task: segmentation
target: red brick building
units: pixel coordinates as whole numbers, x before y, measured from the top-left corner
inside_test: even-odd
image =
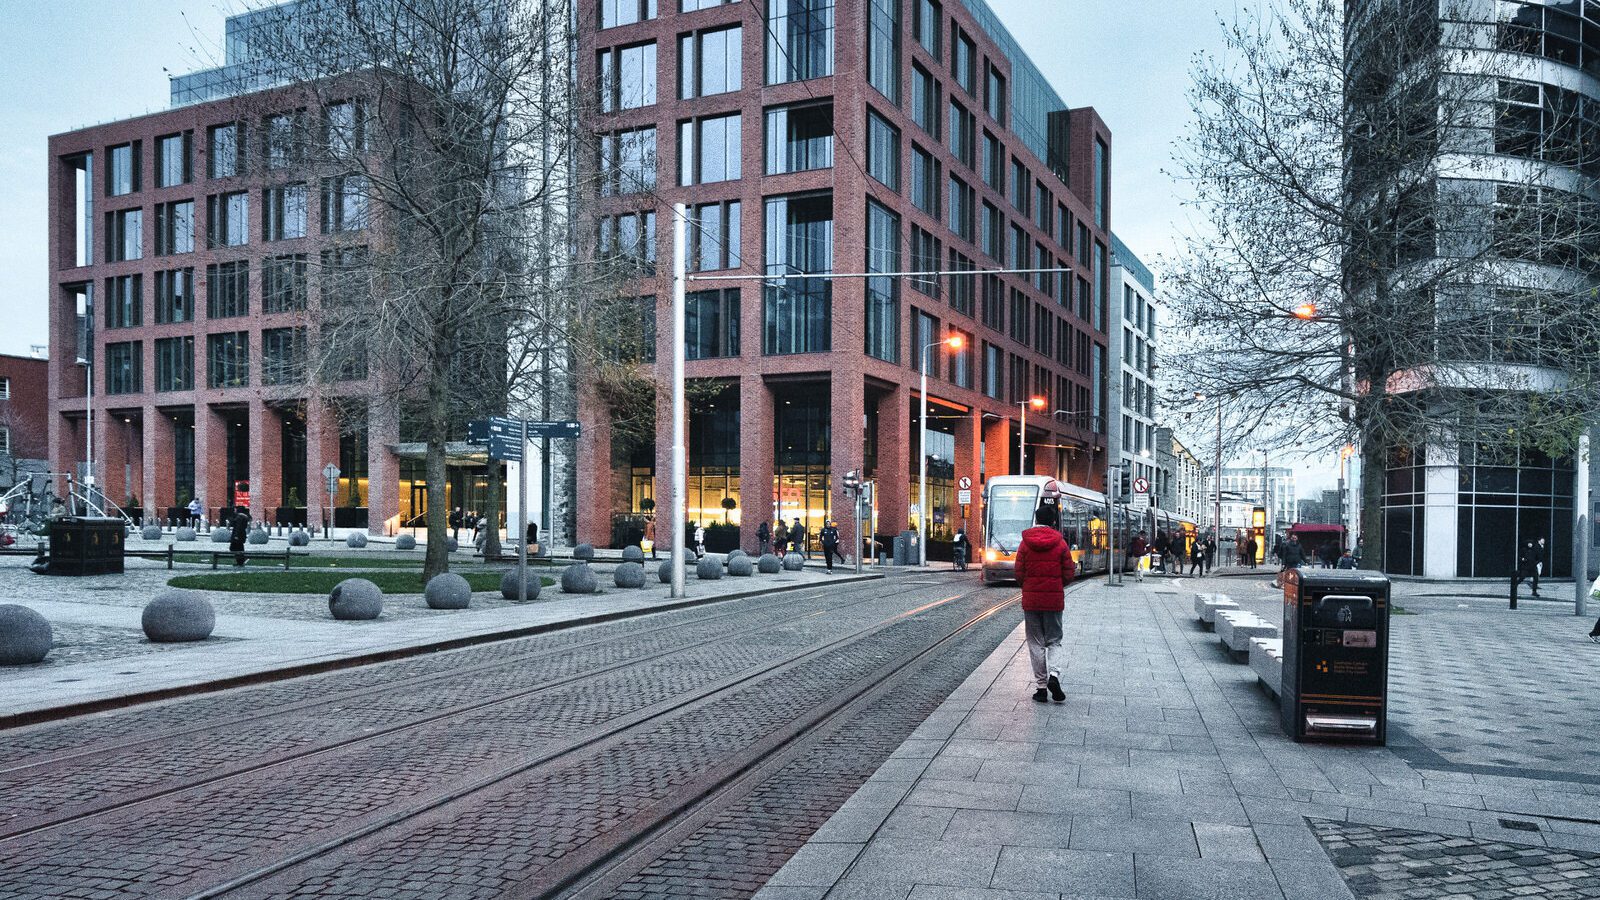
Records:
[[[47,360],[38,358],[0,354],[0,493],[31,473],[44,471],[47,451],[48,406],[46,388]]]
[[[931,350],[928,448],[933,540],[945,539],[963,520],[955,482],[1018,471],[1019,403],[1045,397],[1045,413],[1027,413],[1027,470],[1099,488],[1105,463],[1106,335],[1110,234],[1110,132],[1092,108],[1068,109],[981,0],[596,0],[580,5],[580,84],[595,89],[600,204],[591,234],[600,253],[637,256],[646,272],[634,287],[661,327],[652,331],[659,414],[654,446],[625,446],[611,436],[608,408],[595,393],[583,398],[578,538],[601,544],[632,539],[649,509],[667,510],[670,485],[670,315],[671,203],[690,207],[689,270],[705,275],[973,271],[971,275],[826,279],[774,278],[690,282],[688,376],[723,390],[691,411],[688,515],[751,548],[760,522],[801,517],[813,538],[826,518],[837,517],[848,547],[853,537],[840,477],[853,469],[878,482],[878,534],[907,529],[916,497],[920,356],[924,347],[954,333],[965,339],[963,351]],[[976,496],[963,521],[976,539],[981,515]],[[1057,269],[1061,274],[983,274],[986,269]]]

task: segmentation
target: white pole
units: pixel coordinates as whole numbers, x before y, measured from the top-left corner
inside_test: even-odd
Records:
[[[86,367],[86,384],[87,388],[86,409],[86,451],[85,504],[92,504],[97,483],[95,476],[94,451],[94,432],[95,428],[93,398],[94,399],[93,333],[91,325],[89,344],[87,350],[89,357]],[[90,512],[86,507],[84,514]]]
[[[928,388],[928,351],[934,345],[930,344],[921,348],[920,385],[921,397],[919,451],[919,496],[917,521],[919,549],[918,554],[918,566],[926,566],[926,529],[927,513],[926,468],[927,452],[926,448],[928,404],[927,394]]]
[[[521,455],[519,465],[519,501],[518,506],[522,539],[519,543],[518,575],[519,583],[519,603],[527,603],[527,575],[528,534],[527,483],[528,462],[527,458],[528,430],[526,417],[521,417],[520,426]],[[499,517],[494,510],[489,513],[496,521]],[[497,528],[497,522],[492,522],[491,526]]]
[[[1019,475],[1027,475],[1026,452],[1025,438],[1026,428],[1026,410],[1028,405],[1028,401],[1024,400],[1021,405],[1021,409],[1019,433]]]
[[[1589,464],[1590,438],[1586,431],[1579,439],[1577,458],[1575,502],[1575,524],[1576,536],[1574,550],[1573,570],[1575,585],[1575,615],[1583,616],[1587,615],[1587,602],[1589,589],[1588,568],[1588,553],[1591,542],[1591,513]]]
[[[685,421],[686,417],[685,383],[686,347],[685,322],[686,294],[686,229],[687,209],[685,204],[679,202],[673,206],[674,218],[672,321],[672,382],[671,389],[672,439],[671,461],[672,471],[672,500],[670,514],[674,517],[670,532],[673,542],[671,550],[671,597],[685,598],[685,543],[687,535],[680,533],[687,523],[686,494],[687,490]]]

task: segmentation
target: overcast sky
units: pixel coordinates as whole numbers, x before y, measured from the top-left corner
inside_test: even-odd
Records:
[[[241,0],[0,0],[0,83],[7,86],[0,155],[0,352],[21,354],[46,341],[46,141],[50,134],[166,108],[168,95],[167,74],[189,72],[218,57],[225,12],[243,7]],[[1113,226],[1120,237],[1160,275],[1157,257],[1173,252],[1185,213],[1166,169],[1189,116],[1185,92],[1193,55],[1220,49],[1219,15],[1232,19],[1250,0],[988,0],[1069,106],[1094,105],[1113,131]]]

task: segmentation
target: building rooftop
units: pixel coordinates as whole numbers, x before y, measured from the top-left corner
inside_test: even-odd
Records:
[[[1011,64],[1010,109],[1012,130],[1023,139],[1039,160],[1050,162],[1049,119],[1051,114],[1067,110],[1068,106],[1028,56],[1020,47],[1010,32],[984,0],[962,0],[963,4],[980,24]]]
[[[1152,295],[1156,294],[1156,286],[1153,274],[1149,269],[1120,239],[1117,235],[1112,234],[1112,244],[1113,264],[1125,268],[1133,275],[1134,279]]]

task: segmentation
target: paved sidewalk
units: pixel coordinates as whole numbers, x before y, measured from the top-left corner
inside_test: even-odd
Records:
[[[757,895],[758,900],[1107,898],[1600,897],[1600,797],[1600,764],[1582,753],[1595,743],[1594,691],[1600,648],[1580,639],[1588,626],[1557,606],[1514,613],[1470,596],[1435,601],[1399,585],[1396,598],[1415,614],[1394,617],[1391,748],[1296,744],[1280,732],[1275,705],[1247,666],[1233,663],[1193,621],[1194,592],[1225,592],[1276,621],[1277,593],[1249,579],[1079,584],[1069,596],[1063,681],[1069,697],[1064,704],[1035,704],[1020,627],[901,747]],[[1566,756],[1540,769],[1530,764],[1526,725]],[[1511,733],[1503,763],[1485,754],[1476,731]],[[1531,708],[1516,705],[1541,692],[1550,702]],[[1476,722],[1462,712],[1475,703]]]
[[[37,610],[51,622],[55,646],[44,662],[31,666],[0,667],[0,724],[143,695],[162,696],[242,679],[285,676],[368,659],[406,655],[449,645],[574,625],[676,606],[651,564],[644,589],[629,590],[612,587],[613,564],[594,565],[603,591],[590,595],[565,595],[557,584],[543,587],[540,598],[524,605],[502,599],[498,592],[476,592],[467,611],[429,610],[420,594],[388,594],[379,620],[358,622],[332,620],[325,595],[205,592],[217,612],[214,636],[199,643],[155,644],[145,638],[139,621],[143,607],[173,576],[211,570],[188,566],[169,572],[162,564],[130,558],[125,575],[76,578],[50,577],[31,574],[23,557],[0,558],[0,602],[19,603]],[[690,603],[857,580],[857,576],[807,570],[700,582],[691,571],[686,586]],[[559,579],[560,568],[539,568],[531,571]],[[363,577],[363,569],[342,569],[347,577]]]

